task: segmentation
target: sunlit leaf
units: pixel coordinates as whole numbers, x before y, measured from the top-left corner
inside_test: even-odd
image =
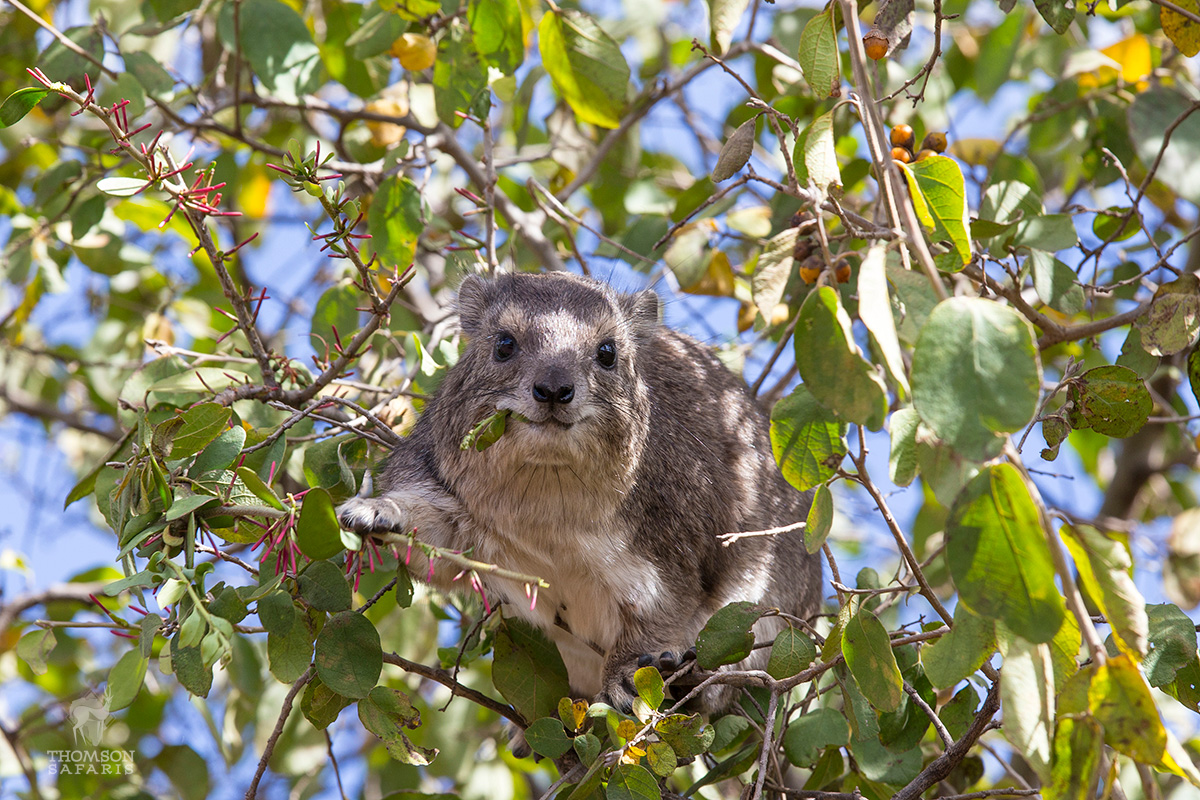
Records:
[[[1065,613],[1064,602],[1054,582],[1055,571],[1036,508],[1020,475],[1012,465],[1000,464],[985,468],[966,487],[953,506],[946,524],[947,562],[961,598],[976,615],[999,619],[1015,633],[1031,642],[1049,642],[1058,631]]]
[[[628,66],[618,45],[589,14],[573,9],[553,9],[544,15],[538,29],[543,64],[550,75],[556,88],[582,121],[608,128],[618,127],[626,106],[626,93],[630,75]]]

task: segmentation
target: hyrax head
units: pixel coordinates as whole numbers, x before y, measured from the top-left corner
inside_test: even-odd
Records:
[[[566,273],[543,275],[504,274],[491,280],[470,276],[459,289],[459,315],[469,343],[461,361],[471,385],[463,385],[463,400],[476,406],[480,418],[495,409],[516,412],[523,435],[566,440],[593,426],[620,427],[629,424],[631,416],[644,416],[645,389],[637,371],[637,353],[653,336],[658,325],[658,299],[651,291],[625,296],[598,282]]]

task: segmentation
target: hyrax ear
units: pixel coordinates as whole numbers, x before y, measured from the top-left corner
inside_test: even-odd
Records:
[[[469,336],[474,336],[477,332],[487,308],[491,305],[494,299],[496,287],[494,282],[476,275],[468,275],[461,284],[458,291],[458,300],[457,304],[461,329]]]
[[[635,294],[621,296],[622,306],[632,326],[635,337],[639,340],[646,340],[652,337],[660,324],[660,300],[657,294],[651,289],[646,289]]]

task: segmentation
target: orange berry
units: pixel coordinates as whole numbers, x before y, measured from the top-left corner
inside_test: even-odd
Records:
[[[865,34],[862,40],[867,56],[873,60],[877,61],[883,58],[887,55],[889,47],[887,38],[880,32],[876,29],[872,29]]]
[[[931,156],[938,155],[938,153],[931,149],[922,149],[917,155],[915,159],[916,161],[920,161]]]
[[[799,270],[799,274],[802,280],[807,284],[814,284],[818,279],[825,266],[822,256],[818,253],[814,253],[806,258],[801,264]]]
[[[891,153],[891,157],[895,160],[906,164],[911,162],[913,158],[911,151],[903,147],[893,147]]]
[[[893,146],[904,148],[911,150],[915,143],[915,135],[912,127],[906,124],[900,124],[893,127],[890,134],[890,141]]]
[[[844,283],[848,282],[851,276],[851,265],[847,259],[841,258],[835,263],[835,276],[838,283]]]

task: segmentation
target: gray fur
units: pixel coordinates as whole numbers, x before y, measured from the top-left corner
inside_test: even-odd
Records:
[[[658,324],[658,298],[651,292],[623,296],[597,281],[564,274],[467,278],[460,290],[460,318],[470,343],[405,441],[388,459],[377,498],[353,498],[338,510],[343,526],[364,532],[410,532],[432,545],[471,551],[475,559],[548,580],[533,610],[521,583],[484,577],[488,598],[545,630],[559,645],[577,694],[594,694],[625,710],[633,700],[631,680],[640,655],[685,652],[711,614],[734,599],[760,602],[800,617],[810,617],[820,607],[820,560],[804,551],[801,532],[745,539],[723,548],[718,534],[774,528],[804,520],[811,501],[784,481],[770,451],[768,418],[743,384],[697,341]],[[518,412],[530,422],[509,418],[507,432],[487,450],[462,451],[459,445],[467,431],[498,408]],[[518,345],[509,360],[497,361],[493,349],[500,333],[509,333]],[[609,339],[616,345],[616,365],[606,370],[596,356],[598,346]],[[446,589],[459,569],[439,561],[431,582]],[[718,690],[705,697],[710,708],[726,704],[731,696]],[[767,651],[759,649],[745,665],[761,667]],[[760,622],[760,634],[771,635],[778,620]],[[429,564],[412,564],[413,574],[425,578]]]

